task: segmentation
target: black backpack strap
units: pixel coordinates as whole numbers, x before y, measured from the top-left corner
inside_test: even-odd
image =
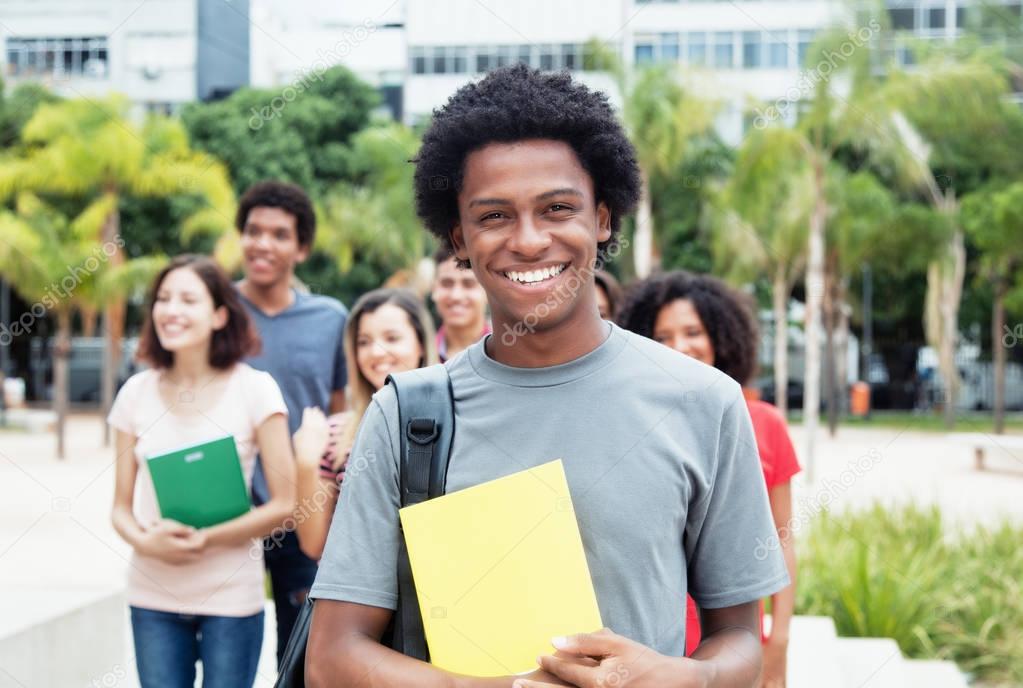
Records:
[[[388,376],[387,383],[394,385],[398,403],[401,459],[400,472],[401,506],[409,506],[444,494],[448,463],[454,431],[454,411],[451,384],[447,369],[441,364]],[[428,650],[405,539],[402,535],[399,545],[398,572],[399,600],[393,623],[392,648],[409,656],[429,662]]]

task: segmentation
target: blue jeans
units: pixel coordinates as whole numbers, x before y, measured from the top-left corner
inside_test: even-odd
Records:
[[[142,688],[193,688],[196,674],[196,662],[201,660],[203,667],[203,688],[252,688],[256,675],[263,638],[264,615],[262,611],[252,616],[238,617],[186,615],[134,607],[130,610],[138,673]]]

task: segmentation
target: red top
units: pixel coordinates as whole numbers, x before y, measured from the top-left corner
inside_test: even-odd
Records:
[[[749,410],[765,480],[768,489],[790,482],[791,478],[801,470],[788,431],[786,421],[778,409],[772,405],[763,401],[746,399]],[[690,655],[699,644],[701,637],[697,608],[692,598],[687,595],[686,622],[686,656]],[[763,609],[761,605],[761,627],[763,627]]]

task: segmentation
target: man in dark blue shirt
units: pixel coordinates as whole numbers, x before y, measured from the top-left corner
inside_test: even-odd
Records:
[[[269,372],[280,387],[288,409],[290,431],[294,433],[301,421],[303,408],[316,406],[331,414],[344,409],[346,370],[342,337],[348,311],[337,299],[298,292],[293,286],[295,267],[309,256],[315,233],[315,213],[307,194],[297,186],[268,180],[250,187],[241,199],[235,223],[241,235],[245,277],[236,285],[262,339],[262,352],[247,361],[252,367]],[[265,561],[271,580],[277,618],[277,654],[280,659],[302,603],[314,579],[317,563],[301,553],[295,532],[287,532],[283,537],[265,540]],[[261,463],[257,463],[253,484],[253,501],[259,505],[269,497]]]

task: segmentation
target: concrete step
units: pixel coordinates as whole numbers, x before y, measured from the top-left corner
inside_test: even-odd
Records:
[[[789,688],[845,688],[837,658],[837,635],[834,623],[830,617],[816,616],[796,616],[791,620],[788,661],[787,682]]]
[[[845,688],[908,688],[911,684],[906,683],[903,670],[904,660],[901,652],[896,642],[889,638],[838,638],[836,644],[838,665],[841,671]]]
[[[118,684],[127,674],[127,668],[122,661],[123,639],[126,630],[125,603],[121,590],[70,589],[49,588],[37,590],[34,595],[23,589],[5,598],[0,616],[0,688],[21,688],[40,686],[68,687]]]
[[[903,671],[906,681],[906,688],[924,687],[929,688],[968,688],[968,682],[954,662],[935,660],[905,660],[903,664]]]

